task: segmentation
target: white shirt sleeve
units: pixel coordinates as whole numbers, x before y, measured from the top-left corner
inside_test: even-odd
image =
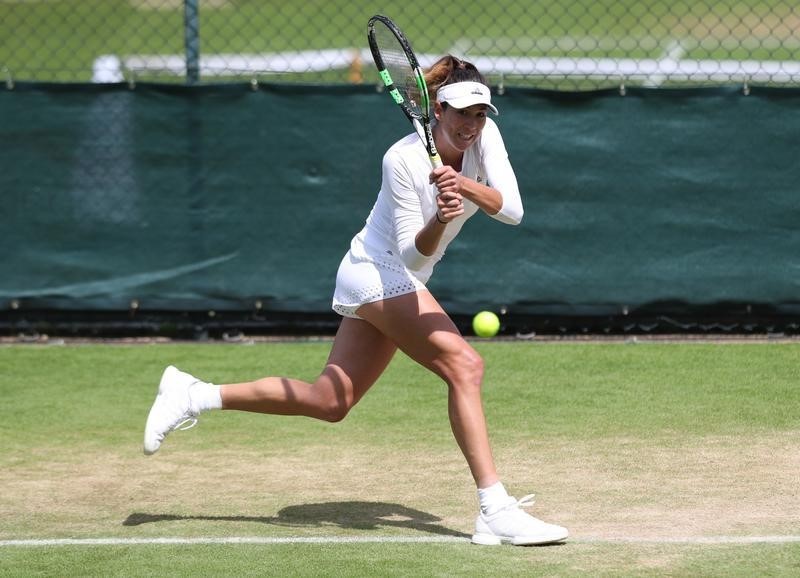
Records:
[[[518,225],[521,221],[524,213],[518,183],[500,132],[497,126],[492,119],[487,119],[481,138],[481,152],[483,165],[486,171],[488,185],[500,192],[503,198],[503,204],[498,213],[490,216],[506,224]]]
[[[399,154],[395,151],[391,151],[384,156],[383,163],[383,185],[389,189],[384,191],[389,194],[391,202],[391,214],[390,218],[395,231],[395,238],[401,259],[407,268],[415,271],[421,269],[431,258],[419,252],[416,246],[416,236],[425,224],[420,194],[417,190],[418,184],[414,184],[414,175]]]

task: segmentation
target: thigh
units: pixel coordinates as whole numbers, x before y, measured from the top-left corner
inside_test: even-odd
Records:
[[[397,345],[403,352],[416,361],[446,379],[448,378],[448,370],[452,365],[474,360],[477,354],[460,333],[451,319],[429,291],[424,290],[377,302],[366,304],[359,308],[358,314],[372,324]]]
[[[344,317],[338,330],[321,379],[329,379],[337,389],[341,388],[352,391],[352,404],[357,403],[381,375],[391,360],[397,348],[393,341],[365,320]]]

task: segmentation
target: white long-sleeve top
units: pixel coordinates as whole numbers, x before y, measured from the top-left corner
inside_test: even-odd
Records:
[[[363,229],[352,241],[351,250],[354,255],[392,260],[396,259],[420,281],[426,284],[436,263],[440,261],[448,246],[457,235],[466,221],[478,211],[477,205],[464,198],[464,213],[447,225],[437,248],[431,256],[422,255],[416,248],[415,238],[426,222],[433,218],[437,210],[436,197],[438,192],[435,185],[428,183],[431,166],[427,152],[417,133],[412,133],[391,146],[383,157],[381,190]],[[521,222],[523,210],[518,184],[499,130],[493,120],[487,118],[485,126],[478,140],[464,152],[461,175],[498,190],[504,199],[499,212],[490,216],[504,223],[515,225]]]

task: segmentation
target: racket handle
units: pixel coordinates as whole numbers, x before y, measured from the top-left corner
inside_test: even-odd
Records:
[[[435,169],[443,166],[443,164],[440,155],[437,153],[438,154],[430,155],[430,161],[433,168]]]

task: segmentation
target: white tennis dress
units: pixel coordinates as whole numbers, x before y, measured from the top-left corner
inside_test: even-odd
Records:
[[[435,264],[442,258],[449,243],[456,237],[466,220],[477,212],[478,206],[464,198],[464,214],[448,224],[437,249],[432,256],[424,256],[416,249],[415,237],[436,212],[436,186],[429,183],[431,165],[425,148],[416,133],[412,133],[391,146],[382,159],[382,184],[376,201],[363,229],[352,239],[350,249],[343,259],[338,270],[332,308],[341,315],[359,319],[356,311],[361,305],[425,289]],[[498,189],[503,197],[502,209],[492,217],[502,222],[515,225],[521,222],[523,210],[517,181],[502,138],[495,122],[488,117],[480,138],[464,153],[461,175]]]

